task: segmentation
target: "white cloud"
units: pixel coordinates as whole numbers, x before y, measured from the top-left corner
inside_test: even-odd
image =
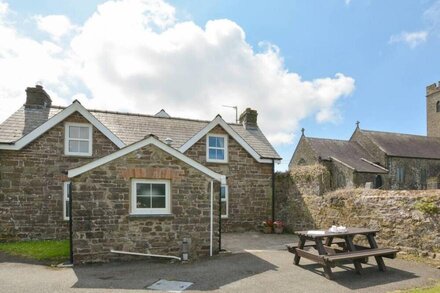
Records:
[[[0,15],[5,15],[7,13],[8,9],[8,3],[0,2]]]
[[[426,10],[423,15],[424,20],[427,22],[428,29],[435,33],[436,35],[440,35],[440,0],[438,0]]]
[[[0,92],[8,92],[9,101],[16,104],[23,103],[23,90],[39,79],[57,97],[63,97],[70,102],[73,96],[80,97],[82,103],[88,107],[140,112],[154,114],[163,107],[173,116],[207,119],[212,119],[219,112],[228,121],[235,121],[235,113],[221,105],[237,105],[241,111],[248,106],[258,110],[260,125],[273,144],[290,143],[301,119],[314,115],[318,122],[336,121],[341,118],[335,103],[344,96],[350,95],[354,89],[354,80],[340,73],[333,76],[304,81],[299,74],[290,71],[286,68],[278,46],[263,41],[256,49],[246,42],[245,33],[237,23],[226,19],[208,21],[203,28],[193,22],[176,20],[174,7],[160,0],[128,1],[109,1],[98,6],[97,11],[77,30],[63,48],[50,42],[36,42],[32,38],[21,36],[11,27],[6,28],[11,36],[8,42],[0,42],[0,75],[4,75],[14,68],[9,81],[0,80]],[[7,114],[0,112],[0,121]],[[88,99],[83,98],[85,94],[89,95]]]
[[[67,34],[77,27],[71,23],[69,18],[63,15],[53,15],[43,16],[39,15],[35,17],[37,23],[37,27],[41,30],[48,33],[53,39],[57,40],[63,36]]]
[[[428,32],[426,31],[419,31],[415,32],[403,32],[397,35],[390,36],[389,44],[402,42],[407,44],[410,48],[414,48],[423,43],[426,42],[428,36]]]

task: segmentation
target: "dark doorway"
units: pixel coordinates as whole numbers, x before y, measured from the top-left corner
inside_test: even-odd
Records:
[[[378,189],[382,187],[383,186],[383,182],[382,177],[381,175],[376,175],[374,182],[374,188]]]

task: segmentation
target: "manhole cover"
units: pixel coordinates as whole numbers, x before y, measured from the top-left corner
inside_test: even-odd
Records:
[[[181,292],[185,290],[193,284],[193,283],[189,282],[177,281],[172,281],[161,279],[148,287],[147,288],[147,289],[164,291],[171,292]]]

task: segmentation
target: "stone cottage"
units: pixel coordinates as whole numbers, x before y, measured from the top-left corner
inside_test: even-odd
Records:
[[[246,109],[241,115],[239,124],[227,123],[219,116],[209,121],[170,117],[163,109],[155,115],[135,114],[85,109],[77,100],[67,107],[53,106],[50,97],[40,85],[26,90],[27,96],[25,104],[0,125],[0,240],[37,239],[62,239],[68,237],[69,203],[69,191],[71,188],[75,262],[110,260],[116,256],[109,256],[109,249],[148,250],[152,253],[178,254],[178,248],[183,238],[191,238],[191,253],[195,256],[206,255],[216,241],[219,236],[219,224],[221,220],[221,231],[230,231],[255,229],[261,221],[271,217],[274,165],[281,159],[258,127],[256,110]]]
[[[363,187],[367,182],[371,182],[372,186],[376,188],[393,189],[415,189],[438,188],[438,179],[440,175],[440,85],[433,84],[427,87],[426,91],[427,107],[427,123],[428,135],[424,136],[366,130],[360,128],[358,123],[354,132],[349,140],[340,140],[306,137],[303,133],[289,164],[289,169],[294,169],[301,165],[322,164],[329,170],[331,179],[330,184],[331,189],[350,187]]]

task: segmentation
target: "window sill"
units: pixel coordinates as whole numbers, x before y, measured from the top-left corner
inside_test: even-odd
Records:
[[[131,214],[130,213],[129,218],[175,218],[174,214]]]
[[[78,158],[92,158],[93,156],[94,155],[79,154],[81,155],[66,154],[62,155],[65,157]]]
[[[226,161],[208,161],[207,159],[206,163],[213,164],[227,164],[230,162]]]
[[[230,217],[226,216],[221,216],[221,219],[223,220],[227,219],[226,220]]]

